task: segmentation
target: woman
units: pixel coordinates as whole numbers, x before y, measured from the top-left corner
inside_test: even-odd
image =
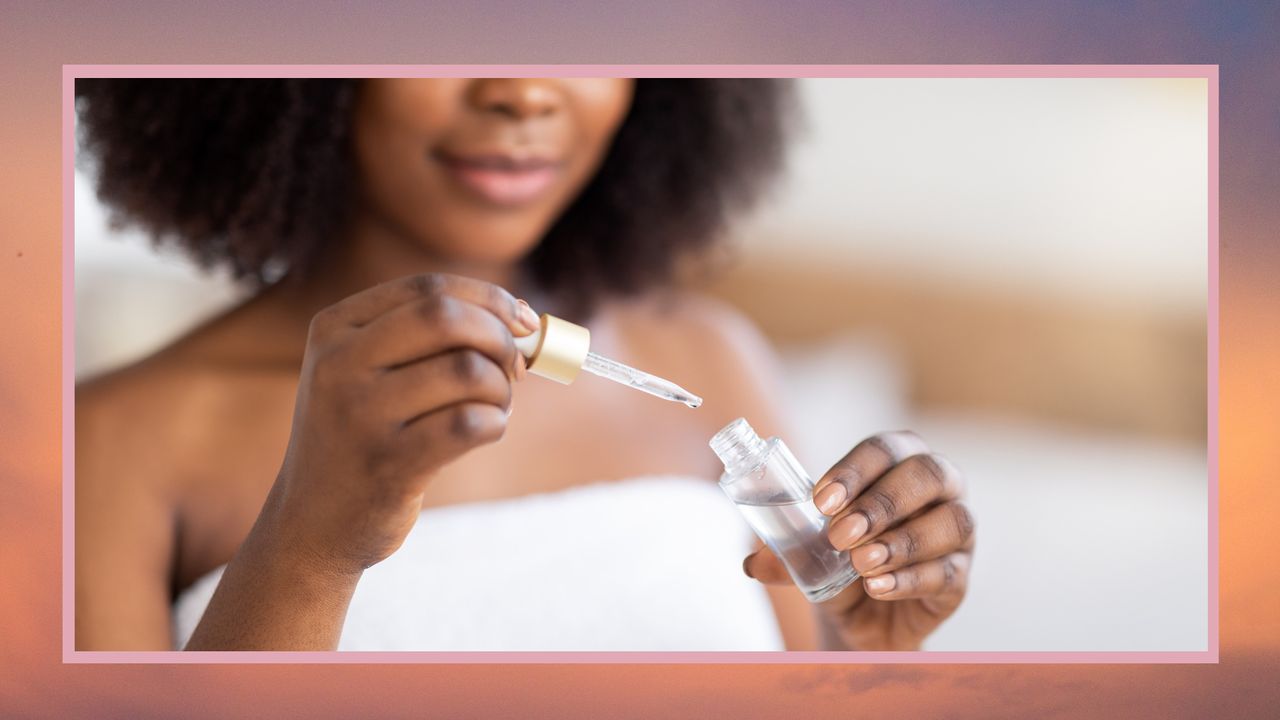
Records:
[[[489,79],[388,79],[380,80],[79,81],[77,96],[83,147],[97,159],[100,195],[119,215],[260,287],[255,296],[139,363],[84,384],[77,391],[76,643],[79,649],[168,649],[242,649],[360,648],[354,628],[386,622],[410,648],[472,647],[465,632],[450,645],[439,629],[496,626],[513,643],[535,624],[568,634],[593,611],[613,620],[573,643],[633,649],[655,632],[662,646],[678,646],[677,626],[701,627],[712,651],[737,638],[782,638],[787,648],[912,649],[955,609],[964,595],[973,534],[958,473],[909,432],[886,433],[860,443],[818,481],[814,502],[833,519],[829,535],[866,577],[826,603],[807,604],[767,548],[747,555],[741,569],[768,587],[769,615],[751,615],[753,589],[680,590],[715,575],[727,564],[682,539],[686,523],[667,528],[641,509],[700,507],[707,524],[727,504],[710,481],[720,470],[705,441],[729,420],[742,415],[770,435],[779,431],[767,346],[748,323],[728,309],[667,286],[679,262],[714,239],[727,213],[751,200],[780,160],[787,88],[765,80]],[[529,381],[512,341],[536,327],[530,306],[590,325],[594,350],[671,378],[707,399],[696,411],[602,383]],[[559,576],[578,548],[602,553],[594,571],[566,584]],[[558,527],[585,528],[602,519],[577,545],[552,542]],[[458,584],[481,588],[467,601],[445,593]],[[169,623],[173,603],[197,622]],[[461,558],[448,576],[431,562]],[[415,540],[440,528],[455,528],[432,542]]]

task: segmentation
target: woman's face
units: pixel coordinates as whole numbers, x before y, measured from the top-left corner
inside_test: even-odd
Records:
[[[364,216],[445,260],[470,263],[512,263],[526,255],[595,173],[630,105],[634,83],[628,79],[379,79],[363,83],[355,110],[354,142]]]

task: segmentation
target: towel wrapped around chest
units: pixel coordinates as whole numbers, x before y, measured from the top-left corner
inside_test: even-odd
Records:
[[[688,477],[654,476],[575,487],[567,490],[508,499],[425,509],[398,552],[365,572],[352,599],[339,643],[339,650],[500,651],[678,651],[782,650],[783,646],[775,615],[763,587],[743,574],[740,562],[754,546],[754,538],[734,506],[710,480]],[[186,644],[222,575],[219,567],[182,592],[175,603],[172,614],[175,648]]]

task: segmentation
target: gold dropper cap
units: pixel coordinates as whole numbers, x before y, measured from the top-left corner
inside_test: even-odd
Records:
[[[584,327],[544,313],[540,317],[541,329],[535,333],[515,340],[517,347],[526,357],[528,372],[565,384],[571,384],[579,373],[590,349],[590,331]]]

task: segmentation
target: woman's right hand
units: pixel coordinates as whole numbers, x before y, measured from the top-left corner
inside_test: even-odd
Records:
[[[538,329],[538,318],[528,306],[494,284],[452,275],[430,274],[401,278],[358,293],[318,313],[310,324],[287,453],[259,522],[287,548],[295,560],[318,563],[326,571],[354,575],[391,555],[400,545],[420,514],[423,492],[435,470],[473,448],[500,439],[505,429],[511,398],[511,381],[524,376],[524,362],[512,340]]]

